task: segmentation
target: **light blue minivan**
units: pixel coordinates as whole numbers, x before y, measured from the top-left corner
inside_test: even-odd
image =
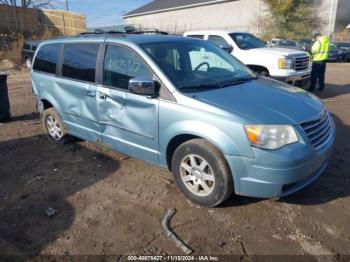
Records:
[[[225,51],[206,41],[176,36],[131,34],[87,34],[78,36],[46,41],[41,43],[36,52],[31,72],[33,92],[38,101],[38,109],[42,113],[43,125],[50,139],[55,142],[64,142],[69,135],[85,140],[103,143],[114,150],[171,170],[176,183],[186,197],[197,204],[210,207],[218,205],[224,201],[234,192],[241,195],[263,198],[283,197],[300,189],[317,179],[325,169],[331,152],[335,137],[335,126],[332,118],[322,103],[313,95],[301,89],[273,80],[257,76],[240,62]]]

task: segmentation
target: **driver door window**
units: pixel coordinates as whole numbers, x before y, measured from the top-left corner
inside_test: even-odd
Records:
[[[104,63],[103,82],[104,85],[121,89],[127,90],[129,81],[131,78],[140,77],[144,77],[144,76],[152,78],[152,74],[151,72],[141,58],[133,51],[128,48],[120,46],[115,46],[111,45],[107,46]]]

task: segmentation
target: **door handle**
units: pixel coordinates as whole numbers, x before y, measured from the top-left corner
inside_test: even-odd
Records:
[[[85,96],[95,97],[96,96],[96,92],[91,90],[87,90],[85,94],[87,95]]]

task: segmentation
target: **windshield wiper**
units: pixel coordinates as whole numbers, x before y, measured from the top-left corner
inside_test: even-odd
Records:
[[[195,85],[183,86],[179,88],[181,89],[205,89],[220,88],[221,86],[219,84],[215,83],[211,84],[199,84]]]
[[[248,77],[244,78],[241,78],[233,79],[223,83],[226,86],[236,85],[248,82],[254,80],[259,79],[256,77]]]
[[[245,83],[249,81],[255,80],[258,78],[256,77],[249,77],[247,78],[237,78],[222,82],[216,83],[201,84],[195,85],[183,86],[179,88],[181,89],[215,89],[227,87],[241,84]]]

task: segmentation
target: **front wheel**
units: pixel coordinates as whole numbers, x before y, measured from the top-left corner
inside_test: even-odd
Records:
[[[64,143],[66,140],[67,136],[67,132],[58,114],[54,108],[49,108],[44,111],[42,119],[44,129],[48,135],[49,140],[56,143]]]
[[[183,144],[176,149],[172,161],[172,166],[174,178],[177,185],[186,197],[196,204],[208,207],[213,207],[218,205],[225,201],[233,192],[233,179],[228,165],[222,153],[214,146],[205,140],[201,139],[193,139]]]
[[[265,77],[269,77],[270,76],[268,71],[266,70],[258,70],[254,72],[259,76]]]

